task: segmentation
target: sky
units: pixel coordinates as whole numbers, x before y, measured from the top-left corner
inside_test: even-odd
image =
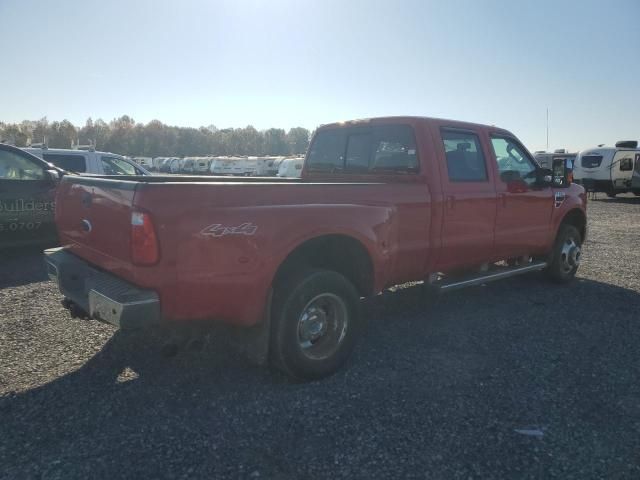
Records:
[[[45,117],[83,125],[88,116],[108,121],[125,114],[144,124],[155,118],[169,125],[267,128],[314,127],[333,121],[391,115],[415,115],[457,119],[501,126],[515,133],[532,151],[546,149],[547,108],[549,112],[549,147],[575,150],[624,139],[640,139],[640,0],[565,1],[561,0],[385,0],[268,0],[108,0],[0,0],[0,121],[14,122]]]

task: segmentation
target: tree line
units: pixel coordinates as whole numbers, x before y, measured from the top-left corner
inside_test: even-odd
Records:
[[[155,119],[146,124],[137,123],[126,114],[108,123],[100,119],[96,120],[88,119],[83,127],[77,127],[67,120],[49,122],[46,117],[36,121],[26,120],[20,123],[0,123],[0,141],[10,143],[20,147],[45,142],[49,148],[70,148],[74,145],[93,145],[97,150],[107,151],[124,155],[153,157],[160,156],[251,155],[279,155],[302,154],[306,151],[310,136],[309,130],[301,127],[292,128],[288,131],[276,128],[258,130],[253,127],[217,129],[214,125],[198,128],[169,126]]]

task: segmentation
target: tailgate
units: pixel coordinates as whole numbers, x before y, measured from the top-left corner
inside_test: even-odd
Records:
[[[98,263],[107,268],[104,262],[108,259],[116,259],[126,263],[130,263],[130,248],[131,214],[137,182],[112,179],[67,175],[60,184],[56,200],[56,223],[62,244],[70,247],[72,252]]]

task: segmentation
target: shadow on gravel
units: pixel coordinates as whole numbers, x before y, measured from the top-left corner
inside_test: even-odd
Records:
[[[630,196],[620,197],[618,196],[613,198],[603,197],[590,198],[589,201],[597,201],[605,203],[620,204],[629,204],[640,205],[640,196]]]
[[[236,478],[384,478],[428,477],[567,478],[570,471],[575,478],[632,477],[638,471],[637,442],[640,431],[640,360],[638,345],[640,296],[638,292],[582,279],[569,286],[551,287],[535,275],[437,297],[426,295],[421,285],[374,297],[364,306],[369,322],[368,331],[345,370],[321,382],[295,384],[274,373],[251,366],[228,349],[224,336],[210,339],[200,351],[186,351],[171,359],[159,355],[160,340],[116,333],[93,358],[72,372],[34,390],[0,398],[0,460],[7,478],[175,478],[179,477]],[[516,433],[515,429],[538,432],[534,437]]]
[[[39,247],[30,247],[28,248],[12,248],[0,250],[0,288],[4,288],[18,286],[48,280],[43,260],[43,248]]]

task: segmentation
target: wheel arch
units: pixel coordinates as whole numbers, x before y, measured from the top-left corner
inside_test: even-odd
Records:
[[[273,278],[272,285],[275,286],[282,282],[286,277],[306,268],[321,268],[335,271],[346,277],[356,288],[361,296],[366,297],[374,294],[375,282],[375,276],[373,259],[369,251],[362,241],[349,234],[323,234],[304,240],[292,249],[279,265]]]
[[[581,236],[582,241],[584,242],[586,238],[587,230],[587,221],[586,214],[582,210],[578,208],[574,208],[566,213],[560,222],[559,226],[566,225],[571,225],[575,227],[579,232]]]

